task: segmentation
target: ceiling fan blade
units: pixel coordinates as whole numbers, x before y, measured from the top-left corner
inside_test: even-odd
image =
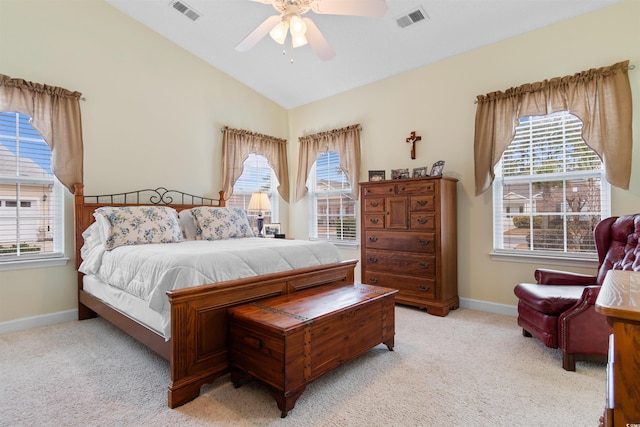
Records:
[[[361,16],[380,17],[384,16],[388,9],[385,0],[320,0],[315,3],[312,9],[315,13],[324,14],[346,15]]]
[[[305,35],[307,40],[309,44],[321,60],[325,61],[330,59],[334,57],[335,53],[317,27],[310,18],[303,18],[303,22],[305,23],[307,28]]]
[[[246,51],[250,49],[254,46],[267,34],[277,25],[281,22],[281,17],[277,15],[273,15],[268,18],[254,30],[241,41],[235,48],[235,50],[242,52]]]

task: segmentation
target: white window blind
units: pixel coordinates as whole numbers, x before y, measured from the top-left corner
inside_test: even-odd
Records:
[[[310,237],[314,239],[325,240],[337,242],[356,243],[356,201],[351,193],[351,185],[346,175],[340,167],[340,155],[335,152],[325,152],[317,159],[310,174],[310,181],[309,185],[311,197]]]
[[[226,203],[227,206],[240,207],[246,211],[253,192],[260,191],[268,193],[272,209],[263,213],[264,220],[265,224],[278,222],[278,196],[277,191],[278,181],[274,172],[265,157],[259,154],[251,153],[243,164],[243,172],[234,185],[233,190],[233,194]],[[257,231],[256,220],[259,212],[247,211],[247,215],[252,225]]]
[[[0,262],[51,257],[59,257],[63,255],[63,194],[62,187],[51,171],[51,151],[41,136],[30,124],[30,117],[14,112],[0,112]]]
[[[597,155],[582,139],[582,123],[579,118],[567,112],[557,112],[544,116],[533,116],[521,118],[514,138],[495,168],[494,195],[494,251],[499,252],[512,252],[542,255],[593,258],[596,253],[593,231],[598,222],[610,215],[610,187],[604,177],[603,164]]]

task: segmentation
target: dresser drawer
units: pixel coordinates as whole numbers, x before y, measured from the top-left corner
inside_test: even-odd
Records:
[[[372,231],[365,231],[365,246],[369,249],[387,249],[399,251],[418,252],[431,254],[435,253],[435,233],[413,232],[403,232],[381,231],[370,230]]]
[[[435,215],[431,214],[417,213],[411,213],[411,221],[410,228],[414,230],[436,230],[436,224]]]
[[[436,283],[434,279],[426,278],[420,278],[367,271],[364,275],[364,283],[369,285],[382,286],[390,288],[398,289],[399,292],[397,296],[399,300],[403,296],[410,298],[434,298],[436,295]]]
[[[364,216],[364,227],[374,229],[385,229],[385,216],[382,212],[381,214],[369,214]]]
[[[429,193],[434,195],[435,189],[435,183],[432,181],[418,181],[420,182],[415,182],[399,183],[396,190],[398,195],[421,194]]]
[[[385,197],[367,197],[364,201],[364,213],[377,212],[385,212]]]
[[[363,191],[365,195],[387,195],[394,194],[395,190],[395,184],[387,184],[377,185],[369,187],[365,187]]]
[[[435,209],[435,196],[431,195],[422,195],[418,196],[411,196],[410,210],[413,212],[433,212]]]
[[[368,250],[362,260],[363,265],[367,271],[379,271],[416,276],[431,278],[435,277],[435,257],[431,255],[400,253],[393,251],[386,251]]]

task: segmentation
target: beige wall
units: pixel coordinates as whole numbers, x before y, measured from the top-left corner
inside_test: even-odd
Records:
[[[356,123],[362,124],[362,163],[361,180],[367,180],[367,170],[386,169],[388,178],[391,169],[421,167],[442,159],[446,161],[445,174],[458,178],[458,250],[459,293],[462,298],[511,305],[516,303],[512,288],[519,281],[532,280],[535,264],[493,261],[488,257],[492,249],[492,195],[490,191],[479,197],[474,194],[473,146],[475,111],[474,99],[477,95],[557,76],[569,75],[586,69],[608,65],[627,59],[640,66],[640,51],[639,1],[627,0],[620,4],[467,53],[290,111],[290,135],[294,137]],[[634,152],[632,184],[630,191],[614,190],[612,209],[613,215],[640,212],[640,67],[630,72],[635,109],[634,116]],[[412,130],[423,138],[417,143],[415,160],[410,159],[410,145],[404,141]],[[308,204],[306,199],[292,206],[291,218],[306,218]],[[293,234],[300,238],[306,234],[305,221],[297,221],[292,228]],[[297,170],[297,144],[291,144],[291,170]],[[354,257],[359,257],[358,251],[343,251]],[[568,268],[548,264],[548,268]],[[591,271],[572,267],[576,271]]]
[[[288,115],[287,111],[126,16],[102,0],[0,0],[0,73],[16,78],[58,86],[81,92],[87,100],[81,103],[85,152],[84,161],[85,194],[109,193],[162,186],[198,194],[216,196],[221,187],[220,166],[222,127],[227,125],[288,139]],[[77,308],[76,277],[73,260],[65,267],[0,272],[0,322]],[[73,257],[73,216],[72,197],[68,194],[65,225],[66,253]],[[287,220],[287,206],[281,208],[283,223]]]
[[[367,180],[367,170],[425,166],[441,159],[446,160],[445,174],[458,177],[459,239],[459,293],[462,298],[500,304],[514,305],[513,286],[518,281],[531,279],[535,265],[491,261],[492,237],[491,193],[476,198],[473,191],[473,133],[476,95],[614,63],[628,58],[638,66],[640,1],[632,0],[465,54],[299,108],[286,111],[147,29],[100,0],[29,0],[0,0],[0,73],[83,92],[88,101],[82,103],[86,193],[98,193],[161,186],[214,195],[220,187],[220,127],[227,125],[290,139],[290,174],[293,184],[297,171],[297,136],[356,123],[362,123],[362,180]],[[76,308],[75,275],[72,261],[67,267],[0,272],[0,322]],[[290,237],[307,237],[307,198],[295,204],[281,206],[283,229]],[[632,184],[630,191],[614,190],[612,208],[614,215],[640,211],[640,184]],[[639,182],[640,115],[634,112],[634,139],[633,182]],[[411,160],[405,138],[414,130],[423,137],[416,147],[417,159]],[[640,105],[640,68],[630,72],[635,106]],[[67,254],[72,255],[71,197],[67,197]],[[359,251],[344,250],[346,256],[359,258]]]

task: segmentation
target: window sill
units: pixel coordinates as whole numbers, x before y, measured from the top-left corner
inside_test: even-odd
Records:
[[[56,258],[49,258],[25,260],[14,261],[0,262],[0,271],[18,270],[27,269],[45,268],[63,266],[67,264],[70,258],[64,257],[58,257]]]
[[[490,255],[491,260],[495,261],[514,262],[537,264],[547,264],[585,268],[598,268],[598,262],[597,258],[567,257],[554,257],[550,255],[532,254],[523,255],[525,254],[501,253],[491,252]]]

